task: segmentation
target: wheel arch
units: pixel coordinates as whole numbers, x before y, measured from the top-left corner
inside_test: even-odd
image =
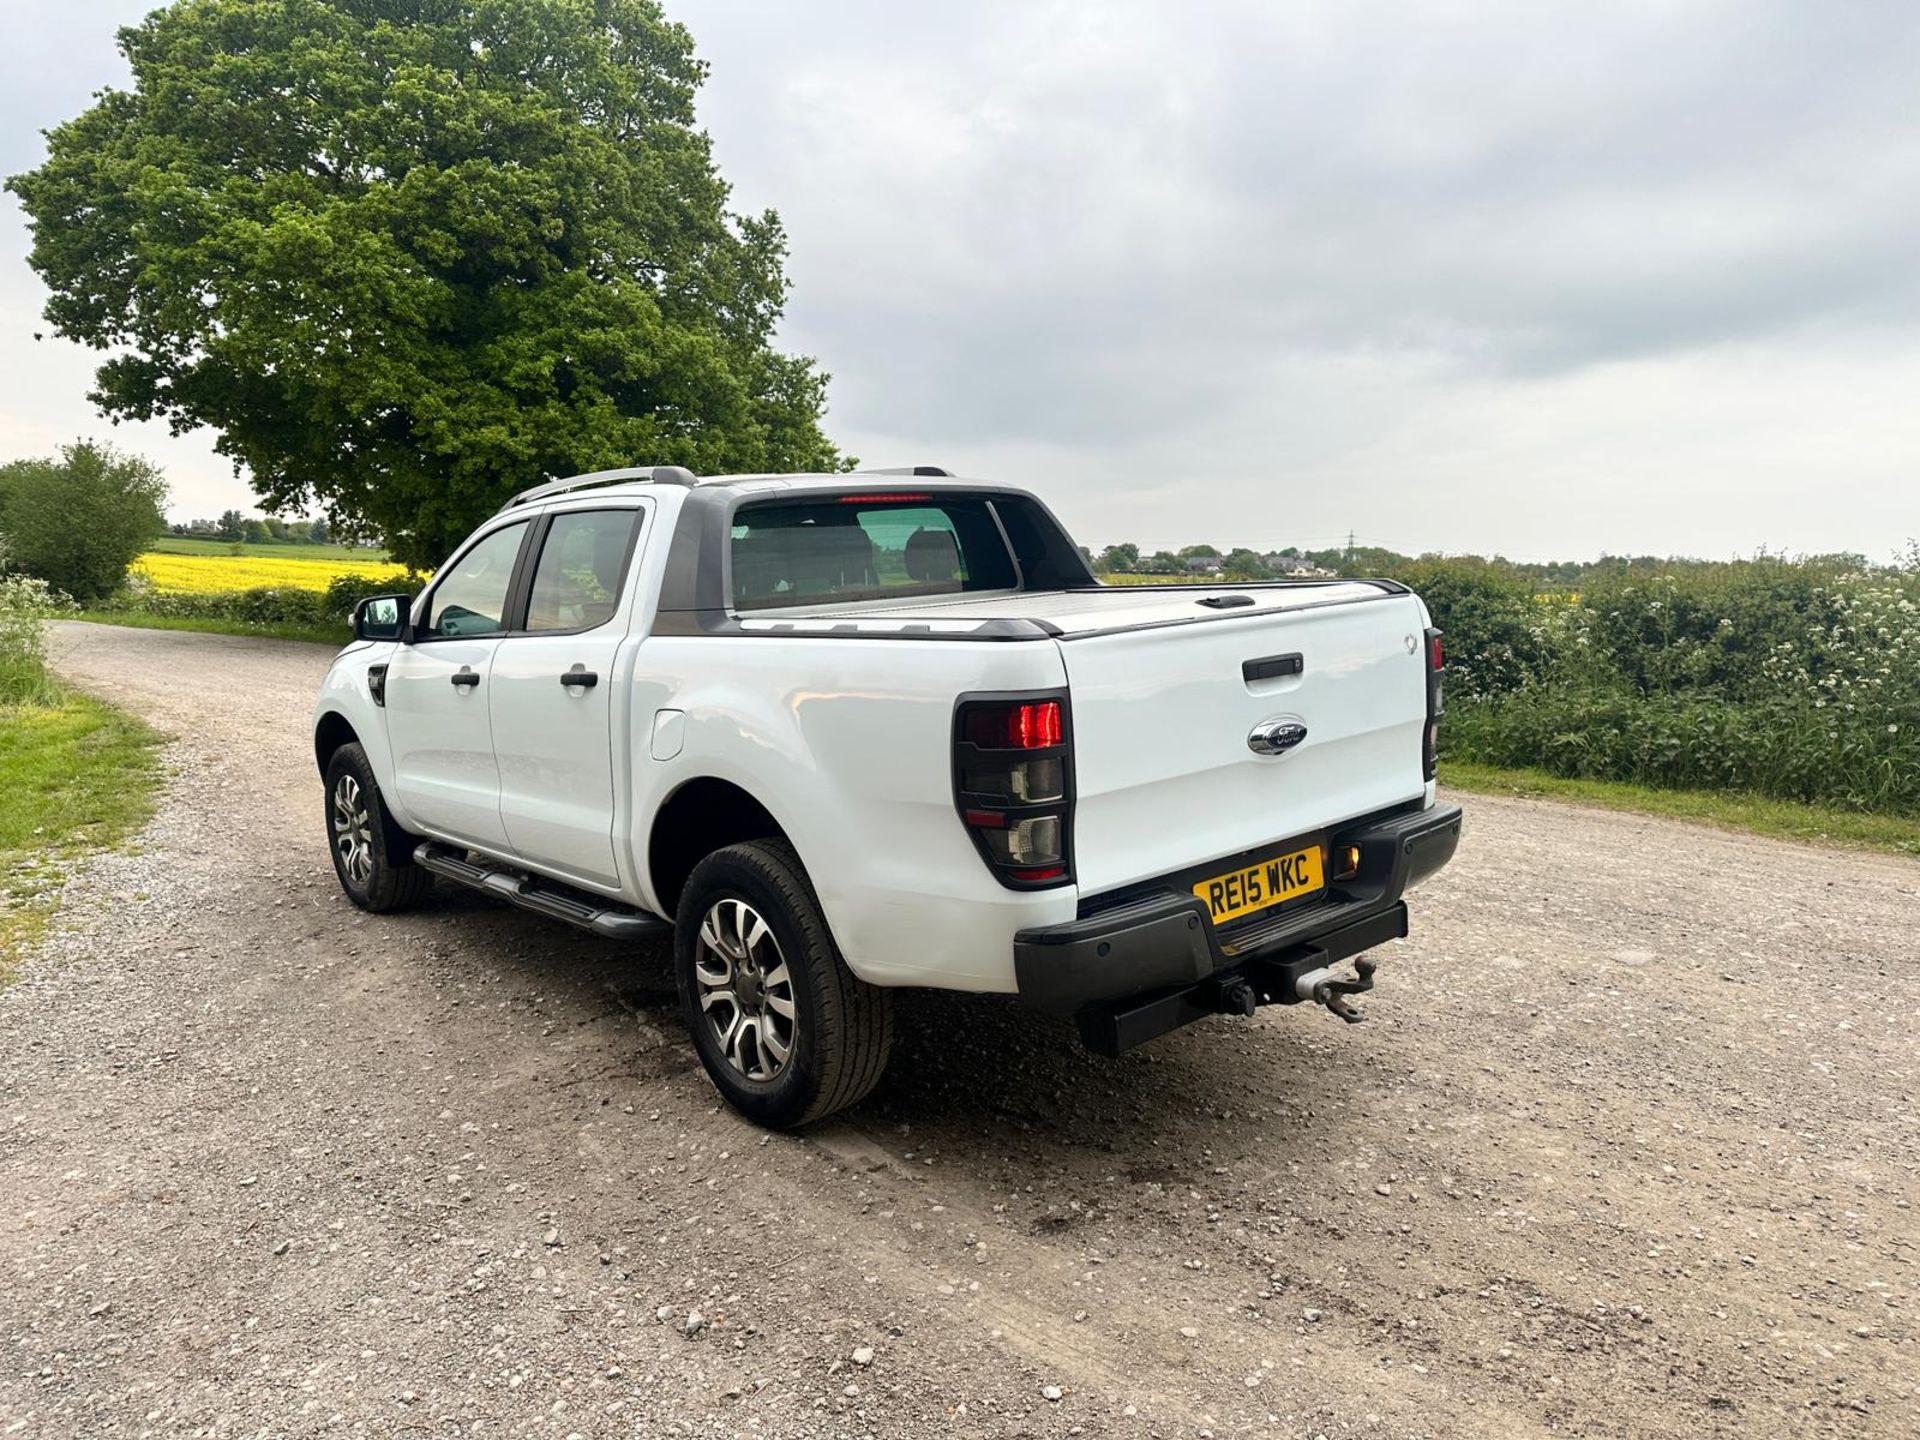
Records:
[[[345,715],[336,710],[327,710],[319,716],[315,724],[314,741],[316,765],[324,777],[330,759],[337,750],[346,744],[359,742],[359,735]]]
[[[694,868],[709,854],[728,845],[756,839],[778,838],[799,853],[793,838],[768,807],[743,786],[710,774],[679,783],[657,810],[649,831],[646,854],[648,876],[654,895],[665,915],[674,916],[686,883]]]

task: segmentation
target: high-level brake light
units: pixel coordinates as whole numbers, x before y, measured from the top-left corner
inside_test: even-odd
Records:
[[[931,501],[931,493],[877,493],[869,492],[844,494],[838,497],[838,503],[845,504],[902,503]]]

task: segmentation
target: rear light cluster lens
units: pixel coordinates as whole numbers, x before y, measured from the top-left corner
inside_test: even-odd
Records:
[[[962,791],[992,800],[998,803],[1038,804],[1061,800],[1065,794],[1065,767],[1062,758],[1048,757],[1006,762],[983,758],[969,762],[964,768]]]
[[[1442,631],[1429,627],[1425,632],[1426,641],[1427,675],[1426,679],[1427,715],[1423,739],[1423,768],[1425,780],[1436,779],[1439,722],[1444,712],[1442,687],[1444,659]]]
[[[970,812],[996,863],[1004,865],[1027,866],[1057,865],[1063,860],[1062,825],[1060,816],[1054,815],[1015,820],[1002,813]]]
[[[1056,697],[964,700],[956,714],[954,749],[955,805],[988,866],[1010,888],[1033,888],[1064,883],[1070,879],[1071,795],[1070,745],[1065,701]]]
[[[999,705],[973,705],[964,712],[964,738],[974,746],[984,749],[1008,749],[1023,750],[1061,746],[1064,736],[1062,704],[1057,700]]]

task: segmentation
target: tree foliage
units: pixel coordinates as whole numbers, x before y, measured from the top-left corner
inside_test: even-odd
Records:
[[[141,457],[122,454],[111,447],[82,441],[65,447],[59,456],[17,461],[0,468],[0,530],[10,565],[83,602],[99,599],[121,586],[132,560],[165,528],[162,510],[168,490],[159,470]]]
[[[1223,569],[1226,574],[1233,579],[1256,580],[1271,578],[1272,571],[1261,554],[1246,548],[1235,548],[1225,557]]]
[[[555,475],[635,463],[675,463],[706,471],[834,467],[840,460],[819,427],[826,376],[770,343],[786,297],[784,234],[776,215],[734,216],[692,106],[705,70],[685,29],[664,19],[656,0],[180,0],[119,33],[135,81],[49,133],[46,162],[8,181],[34,225],[33,264],[52,290],[46,315],[60,333],[109,351],[93,397],[109,415],[208,427],[272,511],[297,510],[316,500],[348,527],[381,532],[399,559],[429,564],[512,491]]]

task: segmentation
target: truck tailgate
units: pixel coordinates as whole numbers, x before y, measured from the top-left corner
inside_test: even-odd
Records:
[[[1069,679],[1075,772],[1074,869],[1082,894],[1096,893],[1310,832],[1422,796],[1426,682],[1423,609],[1412,595],[1371,590],[1336,603],[1222,613],[1209,624],[1165,623],[1064,635],[1057,640]],[[1257,755],[1248,744],[1254,726],[1284,716],[1305,725],[1305,738],[1282,754]],[[1295,672],[1248,679],[1246,662],[1273,661],[1268,670],[1291,671]]]

